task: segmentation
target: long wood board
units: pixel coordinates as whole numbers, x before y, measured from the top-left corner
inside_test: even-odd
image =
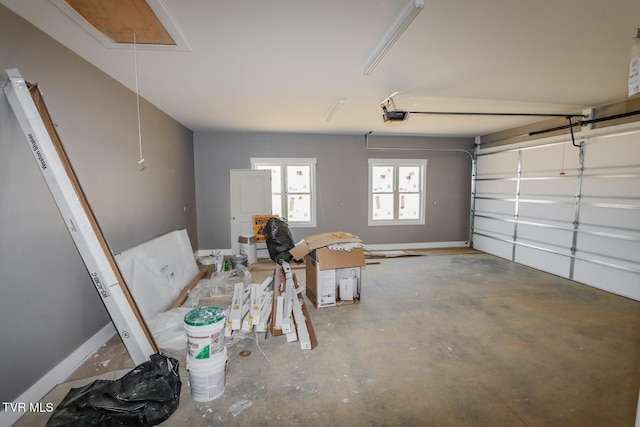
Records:
[[[87,269],[90,277],[133,361],[137,365],[149,359],[151,355],[158,351],[152,336],[137,307],[122,276],[75,174],[53,125],[41,95],[37,87],[26,83],[17,69],[8,69],[9,82],[4,89],[8,100],[24,133],[26,140]]]

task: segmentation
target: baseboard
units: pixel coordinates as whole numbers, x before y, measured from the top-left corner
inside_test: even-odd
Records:
[[[423,249],[445,248],[460,247],[469,247],[469,241],[451,241],[449,242],[432,242],[412,243],[390,244],[364,244],[365,249],[374,250],[400,250]]]
[[[74,372],[103,345],[117,333],[113,323],[109,323],[35,383],[13,402],[13,406],[18,407],[14,404],[26,404],[26,408],[38,402],[57,385],[63,382]],[[0,412],[0,425],[11,425],[24,415],[25,411],[4,411],[5,404]]]
[[[366,249],[375,250],[400,250],[423,249],[443,248],[460,247],[469,247],[469,241],[451,241],[447,242],[426,242],[410,243],[388,244],[366,244],[364,245]],[[196,258],[210,255],[213,253],[220,253],[224,255],[232,255],[231,249],[214,249],[212,250],[200,250],[196,252]],[[265,248],[258,247],[258,258],[269,256],[267,249]]]
[[[206,249],[204,250],[200,250],[196,251],[195,255],[197,259],[201,257],[211,256],[213,254],[232,255],[232,250],[230,249]]]

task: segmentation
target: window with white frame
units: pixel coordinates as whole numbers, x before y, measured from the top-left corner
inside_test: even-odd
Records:
[[[286,218],[290,227],[316,227],[316,199],[315,184],[316,158],[251,158],[252,169],[270,170],[272,175],[272,214]]]
[[[388,225],[425,225],[425,217],[426,183],[427,159],[369,159],[369,197],[368,222],[369,226]]]

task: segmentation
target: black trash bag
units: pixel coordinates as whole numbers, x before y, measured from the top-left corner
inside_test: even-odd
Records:
[[[293,238],[286,221],[284,218],[270,218],[265,225],[265,238],[270,257],[275,262],[280,264],[282,261],[289,262],[294,258],[289,252],[295,245]]]
[[[45,426],[49,427],[71,426],[78,427],[153,426],[166,420],[178,408],[181,386],[178,360],[158,353],[151,356],[150,360],[139,365],[118,380],[97,380],[83,387],[71,389],[52,415]]]

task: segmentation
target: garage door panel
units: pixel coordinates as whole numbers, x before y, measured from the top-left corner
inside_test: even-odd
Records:
[[[477,234],[474,234],[474,248],[479,250],[502,258],[509,259],[511,258],[512,250],[512,244],[498,239]]]
[[[515,202],[511,201],[477,199],[475,203],[475,208],[477,213],[491,214],[504,215],[509,215],[513,216],[515,212]]]
[[[581,251],[593,254],[601,254],[603,259],[611,258],[638,263],[640,266],[640,240],[634,240],[617,238],[600,235],[596,235],[584,233],[578,233],[577,244]]]
[[[640,151],[639,136],[636,132],[635,134],[618,135],[611,137],[604,137],[592,138],[585,144],[584,151],[584,169],[610,168],[623,167],[629,165],[640,165]]]
[[[522,151],[522,169],[523,175],[538,174],[542,174],[552,176],[557,175],[562,171],[576,171],[579,167],[579,150],[571,145],[570,141],[569,143],[553,145],[528,149]]]
[[[570,199],[576,196],[577,184],[575,179],[555,178],[550,178],[548,179],[522,180],[520,184],[520,195],[524,197],[529,194],[542,196],[545,195],[557,197],[558,196],[564,196]]]
[[[640,230],[640,210],[636,209],[615,209],[604,206],[582,205],[580,211],[580,222],[588,224],[596,224],[603,227],[618,228],[623,228],[635,230]]]
[[[516,253],[514,261],[525,265],[563,277],[568,277],[570,269],[570,257],[559,255],[555,253],[539,249],[522,246],[517,246]]]
[[[639,301],[640,301],[640,274],[631,271],[623,270],[618,268],[594,263],[577,259],[575,263],[573,280],[619,295]]]
[[[619,203],[632,198],[640,198],[640,176],[617,176],[612,174],[603,176],[585,176],[582,181],[582,189],[581,194],[585,197],[604,197],[610,200],[618,199]]]
[[[518,171],[519,155],[516,151],[510,151],[482,156],[478,156],[477,165],[478,178],[483,178],[485,177],[510,175],[515,177]]]
[[[547,245],[564,248],[570,248],[572,244],[573,232],[569,230],[564,230],[541,226],[523,224],[519,224],[517,230],[518,240],[526,240],[532,242],[538,242],[537,245]]]
[[[516,193],[517,184],[517,180],[480,180],[476,182],[476,192],[478,195],[485,194],[499,194],[511,197]]]
[[[475,226],[475,230],[487,233],[496,234],[500,234],[501,236],[505,236],[511,239],[514,231],[514,223],[502,220],[491,218],[477,217],[474,224]]]
[[[573,221],[575,214],[575,206],[568,204],[557,204],[537,202],[521,202],[519,205],[519,215],[524,218],[536,218],[560,221],[571,222]]]

